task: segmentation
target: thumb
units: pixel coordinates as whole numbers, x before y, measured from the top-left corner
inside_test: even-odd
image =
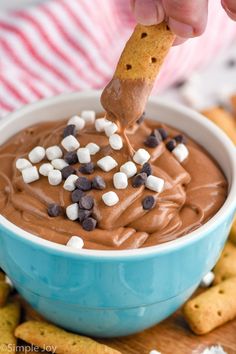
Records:
[[[160,23],[165,19],[165,16],[163,7],[160,0],[133,0],[131,3],[136,21],[144,25],[152,25]]]

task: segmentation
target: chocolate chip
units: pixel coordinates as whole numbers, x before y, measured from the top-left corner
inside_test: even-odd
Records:
[[[224,103],[223,102],[219,102],[216,104],[218,108],[223,109],[227,109]]]
[[[92,196],[86,195],[84,197],[83,195],[79,201],[79,206],[81,209],[90,210],[93,208],[94,204],[94,200]]]
[[[79,209],[78,212],[78,221],[81,223],[87,218],[91,215],[92,212],[89,210]]]
[[[75,136],[76,134],[76,126],[72,124],[68,125],[67,125],[63,132],[63,138],[67,137],[67,136],[71,135]]]
[[[236,59],[230,58],[232,59],[230,59],[226,62],[226,66],[230,68],[235,67],[236,65]]]
[[[168,132],[163,128],[161,127],[157,129],[160,134],[162,138],[162,140],[163,140],[167,139],[168,135]]]
[[[142,205],[144,210],[148,210],[152,209],[155,204],[155,200],[153,196],[151,195],[149,195],[145,197],[142,201]]]
[[[154,129],[150,135],[153,136],[155,136],[159,143],[161,143],[163,139],[162,140],[162,136],[158,130],[159,129]]]
[[[96,228],[97,222],[94,218],[90,217],[87,218],[86,217],[82,223],[82,226],[84,230],[88,231],[92,231]]]
[[[185,144],[186,142],[186,137],[184,135],[180,134],[178,135],[177,135],[174,137],[173,138],[177,143],[181,143]]]
[[[48,207],[47,211],[49,216],[52,217],[56,217],[62,214],[62,207],[59,205],[55,203],[51,203],[53,204],[49,204]]]
[[[156,137],[156,136],[151,135],[149,136],[148,136],[144,143],[147,147],[153,148],[159,145],[159,143]]]
[[[64,155],[64,159],[69,165],[74,164],[76,164],[78,161],[78,157],[76,152],[75,151],[73,152],[68,152]]]
[[[152,173],[152,168],[150,164],[151,163],[146,162],[142,167],[141,171],[139,172],[143,173],[143,172],[147,174],[147,176],[151,175]]]
[[[175,140],[173,139],[171,139],[166,145],[166,147],[170,152],[173,151],[177,144]]]
[[[132,185],[134,188],[141,187],[139,186],[144,185],[147,179],[147,174],[143,172],[140,173],[134,176],[132,181]]]
[[[137,121],[137,124],[140,124],[138,125],[142,124],[145,118],[145,112],[143,112],[143,113]]]
[[[73,203],[78,203],[82,197],[83,197],[84,193],[82,190],[76,189],[72,192],[71,197],[71,199]]]
[[[84,191],[86,191],[91,190],[92,186],[91,182],[88,178],[79,176],[75,183],[76,187],[81,190]]]
[[[65,167],[61,170],[61,171],[63,179],[67,179],[70,175],[75,173],[77,171],[71,166],[67,166]]]
[[[92,181],[92,187],[97,190],[102,190],[106,188],[106,184],[104,180],[101,176],[97,175],[99,176],[95,176]]]
[[[98,206],[97,208],[95,204],[93,208],[91,211],[91,215],[94,219],[99,220],[101,219],[101,214],[98,208]]]
[[[94,164],[93,162],[89,162],[89,163],[84,164],[80,166],[79,171],[80,172],[84,174],[92,174],[94,171]]]
[[[180,88],[184,86],[186,83],[186,81],[184,80],[180,80],[175,83],[174,84],[172,87],[176,88]]]

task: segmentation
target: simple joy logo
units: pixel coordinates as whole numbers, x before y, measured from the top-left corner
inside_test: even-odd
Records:
[[[29,353],[36,352],[34,353],[49,352],[55,354],[56,352],[57,347],[55,346],[49,346],[45,345],[42,347],[41,348],[37,346],[28,345],[24,346],[11,344],[4,344],[0,345],[0,352],[9,352],[15,353],[19,352]]]

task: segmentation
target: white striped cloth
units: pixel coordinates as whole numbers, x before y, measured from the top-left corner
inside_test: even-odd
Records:
[[[3,116],[15,109],[27,103],[64,92],[104,87],[111,77],[120,53],[135,24],[129,6],[129,0],[52,0],[41,5],[22,10],[0,13],[0,116]],[[236,36],[236,24],[229,19],[220,6],[220,1],[210,1],[209,18],[208,26],[204,35],[199,38],[190,40],[184,44],[172,49],[165,63],[154,91],[162,90],[177,80],[189,75],[195,69],[210,62],[218,52],[228,46]]]

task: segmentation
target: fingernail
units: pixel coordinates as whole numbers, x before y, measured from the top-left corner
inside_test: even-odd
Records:
[[[135,8],[134,10],[134,14],[137,22],[147,26],[156,24],[156,18],[155,13],[146,14],[144,11],[144,13],[140,11]]]
[[[162,7],[156,6],[156,3],[152,0],[147,0],[145,1],[135,1],[134,5],[134,14],[138,23],[140,23],[144,25],[153,25],[162,22],[164,19],[164,11]]]
[[[236,19],[236,13],[233,12],[227,8],[225,10],[227,14],[231,19],[235,21]]]
[[[187,41],[187,38],[176,37],[174,41],[173,46],[178,46],[178,45],[182,44]]]
[[[163,7],[161,3],[157,2],[159,3],[156,3],[156,19],[157,23],[160,23],[164,21],[165,17],[165,12]]]
[[[169,19],[168,24],[170,28],[177,36],[185,38],[193,37],[194,33],[193,27],[184,23],[174,20],[176,19],[170,18]]]

